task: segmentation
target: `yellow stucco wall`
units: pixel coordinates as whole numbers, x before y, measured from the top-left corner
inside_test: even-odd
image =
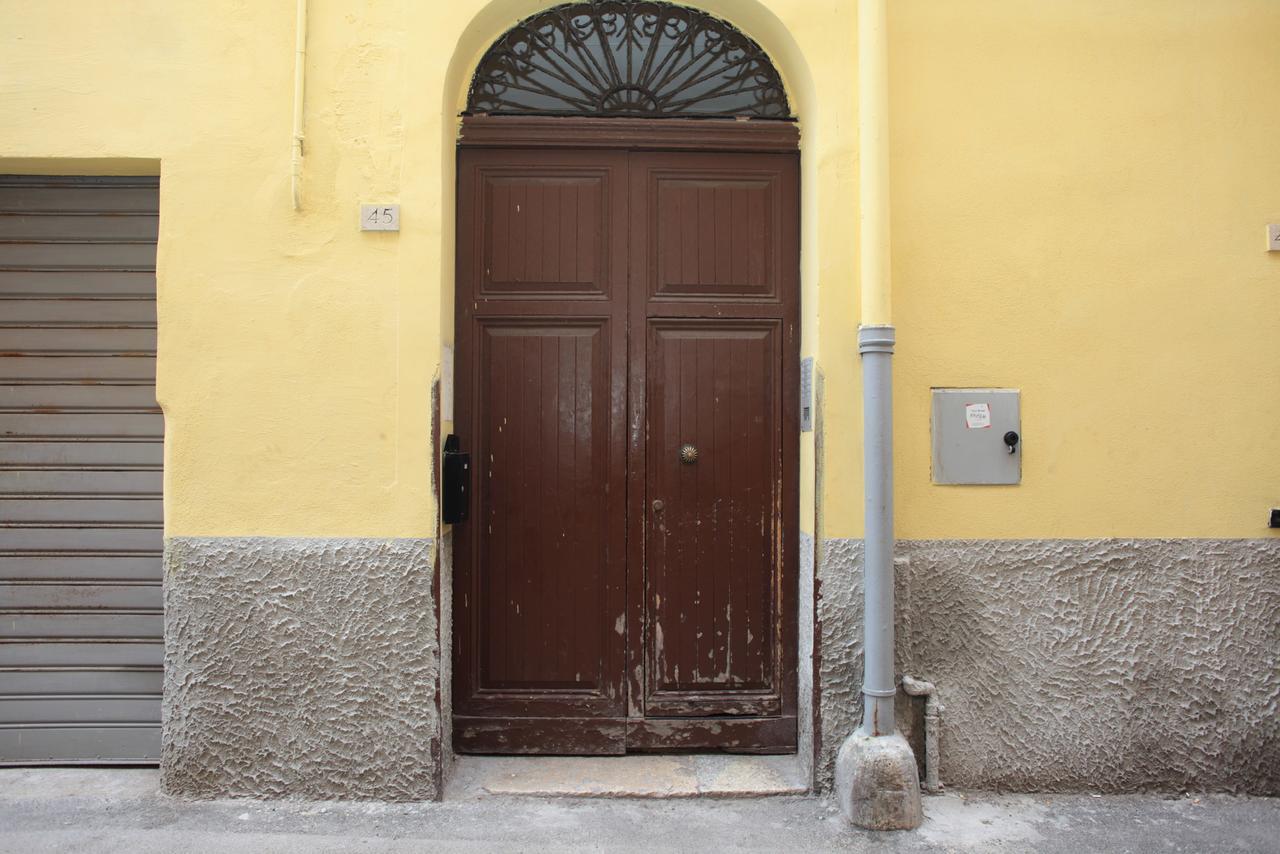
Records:
[[[889,5],[891,86],[899,530],[902,537],[1264,536],[1266,508],[1280,505],[1280,254],[1264,252],[1263,225],[1280,220],[1280,4],[1270,0],[968,0],[895,0]],[[452,138],[470,69],[491,38],[543,4],[534,0],[311,2],[302,213],[289,206],[289,166],[294,4],[226,0],[125,2],[0,0],[0,171],[161,171],[159,396],[166,412],[166,521],[168,534],[429,536],[435,528],[431,494],[430,395],[442,345],[452,339]],[[804,350],[816,354],[825,383],[822,532],[835,537],[861,533],[861,445],[857,355],[855,5],[847,0],[710,0],[700,5],[735,22],[775,55],[802,121]],[[929,484],[929,388],[933,385],[999,385],[1023,389],[1024,481],[1020,487],[940,487]],[[355,217],[360,201],[399,201],[404,219],[400,234],[360,233]],[[803,517],[813,518],[813,446],[806,438]]]
[[[945,3],[911,0],[891,4],[895,303],[900,333],[897,401],[902,537],[1266,536],[1267,508],[1280,505],[1280,253],[1266,253],[1265,224],[1280,218],[1280,97],[1280,4],[1271,0],[1034,0]],[[1001,385],[1023,389],[1024,484],[1013,488],[929,486],[929,386]]]

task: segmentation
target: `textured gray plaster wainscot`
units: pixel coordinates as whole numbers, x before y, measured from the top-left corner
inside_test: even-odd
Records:
[[[441,770],[440,716],[437,693],[440,672],[433,590],[432,542],[428,539],[384,539],[171,538],[166,542],[164,591],[166,648],[162,784],[169,794],[199,797],[234,796],[418,800],[439,798]]]
[[[899,543],[898,668],[936,683],[945,707],[941,749],[943,784],[960,788],[1060,791],[1208,790],[1280,795],[1280,540],[1103,540],[912,541]],[[825,540],[820,546],[822,645],[822,749],[818,782],[828,784],[832,752],[857,722],[860,645],[860,543],[850,540]]]
[[[821,791],[830,791],[834,783],[834,760],[843,740],[854,731],[860,721],[863,637],[862,632],[862,540],[826,538],[817,542],[817,582],[819,586],[815,632],[820,649],[820,662],[816,675],[819,685],[819,742],[815,772],[815,787]]]
[[[815,790],[830,791],[834,781],[834,761],[842,743],[860,725],[862,712],[863,642],[862,540],[858,539],[820,539],[817,544],[817,581],[819,592],[816,605],[817,622],[815,633],[820,644],[820,665],[817,672],[819,704],[818,715],[818,748],[814,772]],[[905,587],[907,581],[901,558],[895,558],[895,606],[898,614],[896,628],[899,642],[896,647],[897,671],[902,673],[903,606],[907,599]],[[899,728],[908,729],[910,721],[902,717]]]
[[[452,663],[453,609],[453,537],[451,528],[441,533],[438,560],[441,575],[439,584],[440,596],[439,608],[440,624],[439,636],[441,640],[440,661],[440,699],[442,746],[442,781],[448,779],[456,758],[453,748],[452,684],[453,670]]]
[[[815,541],[812,534],[802,531],[799,535],[798,650],[798,755],[804,780],[813,780],[814,738],[814,655],[814,578],[815,560],[814,551]]]

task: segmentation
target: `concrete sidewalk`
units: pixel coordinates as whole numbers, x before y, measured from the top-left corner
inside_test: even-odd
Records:
[[[1280,799],[1192,796],[1169,799],[1153,796],[1025,795],[951,794],[926,799],[926,825],[913,833],[875,834],[849,829],[828,799],[795,796],[746,799],[591,799],[473,796],[426,804],[226,800],[207,802],[178,801],[159,794],[156,770],[0,769],[0,851],[153,852],[331,852],[430,851],[434,852],[649,851],[1038,852],[1280,852]]]

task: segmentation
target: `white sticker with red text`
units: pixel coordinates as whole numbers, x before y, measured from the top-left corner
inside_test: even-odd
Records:
[[[991,427],[991,414],[989,404],[985,403],[965,404],[965,418],[967,429],[982,429]]]

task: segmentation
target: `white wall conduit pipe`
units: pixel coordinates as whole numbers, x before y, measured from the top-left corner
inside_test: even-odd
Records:
[[[293,209],[297,211],[301,209],[301,178],[303,151],[303,137],[306,49],[306,41],[308,6],[307,0],[297,0],[292,129],[291,156],[291,193]]]
[[[904,674],[902,678],[902,688],[909,696],[922,696],[926,698],[924,721],[925,755],[925,779],[922,787],[929,793],[938,793],[944,789],[940,779],[940,755],[939,742],[942,712],[944,708],[939,699],[936,687],[933,683],[917,679]]]

